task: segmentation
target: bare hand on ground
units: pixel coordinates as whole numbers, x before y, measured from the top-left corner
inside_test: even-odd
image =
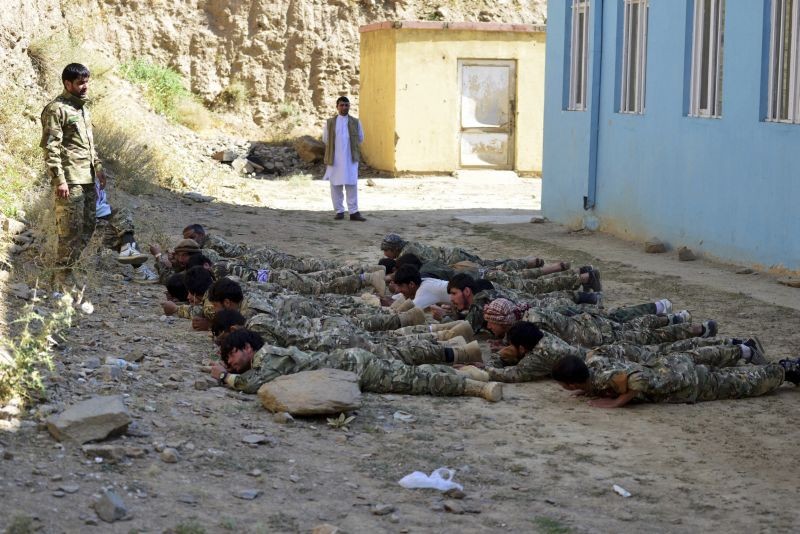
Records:
[[[206,317],[196,316],[191,319],[192,329],[200,331],[206,331],[210,329],[211,323]]]
[[[170,301],[166,301],[161,304],[165,315],[171,315],[177,312],[178,307],[175,303]]]

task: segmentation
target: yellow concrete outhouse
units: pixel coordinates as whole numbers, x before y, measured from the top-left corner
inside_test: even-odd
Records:
[[[361,27],[359,116],[366,132],[362,152],[367,163],[375,168],[397,174],[450,172],[464,168],[512,169],[525,174],[541,173],[542,159],[545,56],[545,26],[517,24],[403,21],[375,23]]]

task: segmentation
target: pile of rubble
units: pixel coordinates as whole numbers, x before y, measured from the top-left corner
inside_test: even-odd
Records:
[[[228,142],[224,147],[212,147],[210,156],[215,160],[230,166],[236,173],[258,179],[272,179],[295,174],[305,174],[309,173],[321,176],[322,172],[320,168],[324,155],[324,144],[310,136],[304,136],[294,141],[292,146],[243,141]]]

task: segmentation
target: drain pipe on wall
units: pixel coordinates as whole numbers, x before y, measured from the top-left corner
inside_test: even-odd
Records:
[[[593,46],[592,53],[592,73],[591,80],[592,86],[589,151],[587,195],[583,197],[583,206],[586,211],[593,210],[596,204],[597,174],[597,167],[599,136],[599,124],[602,69],[603,10],[603,0],[595,0],[594,4],[593,31],[591,42]],[[587,214],[584,218],[584,226],[591,230],[596,230],[600,223],[595,216]]]

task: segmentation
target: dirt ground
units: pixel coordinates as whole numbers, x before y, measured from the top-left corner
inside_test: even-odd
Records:
[[[618,410],[593,409],[549,381],[505,386],[505,400],[494,405],[475,398],[441,398],[367,394],[347,432],[328,427],[324,418],[278,423],[254,398],[217,387],[202,391],[193,386],[205,377],[201,365],[213,351],[207,334],[192,332],[186,320],[163,320],[158,304],[163,288],[108,280],[88,291],[96,312],[81,319],[61,353],[49,403],[39,414],[96,394],[122,394],[134,418],[133,434],[106,442],[144,449],[141,457],[98,464],[75,447],[58,445],[34,418],[0,422],[0,443],[7,455],[0,462],[0,527],[9,526],[16,516],[29,516],[45,532],[305,532],[325,522],[351,533],[402,532],[796,532],[800,527],[796,488],[800,472],[798,409],[800,394],[791,384],[764,398],[688,405],[637,405]],[[771,359],[798,355],[800,344],[800,290],[781,286],[767,274],[735,274],[739,267],[706,261],[678,262],[675,254],[645,255],[639,245],[550,223],[494,224],[490,221],[525,221],[538,212],[540,180],[486,175],[361,181],[360,203],[367,222],[332,221],[326,182],[299,179],[271,182],[232,178],[209,187],[217,202],[191,203],[165,192],[133,198],[120,193],[118,198],[136,207],[145,238],[161,228],[175,241],[185,223],[199,222],[230,240],[272,245],[292,253],[342,259],[378,259],[380,238],[390,230],[416,240],[467,247],[484,257],[516,257],[532,254],[601,268],[607,306],[670,298],[677,309],[688,308],[696,319],[716,318],[724,335],[759,334]],[[429,472],[444,465],[454,468],[467,496],[454,502],[431,490],[404,490],[396,481],[414,470]],[[88,359],[143,352],[142,367],[107,382],[82,366]],[[111,487],[126,501],[130,520],[96,525],[91,496]],[[180,461],[164,464],[154,450],[164,444],[178,448]],[[271,444],[248,446],[241,437],[256,432],[272,437]],[[234,497],[242,489],[259,489],[262,495],[250,501]],[[392,415],[399,410],[413,414],[415,422],[402,422]],[[379,503],[395,508],[385,516],[373,513]],[[611,489],[617,483],[633,495],[624,499]],[[74,494],[58,490],[65,484],[80,486]]]

